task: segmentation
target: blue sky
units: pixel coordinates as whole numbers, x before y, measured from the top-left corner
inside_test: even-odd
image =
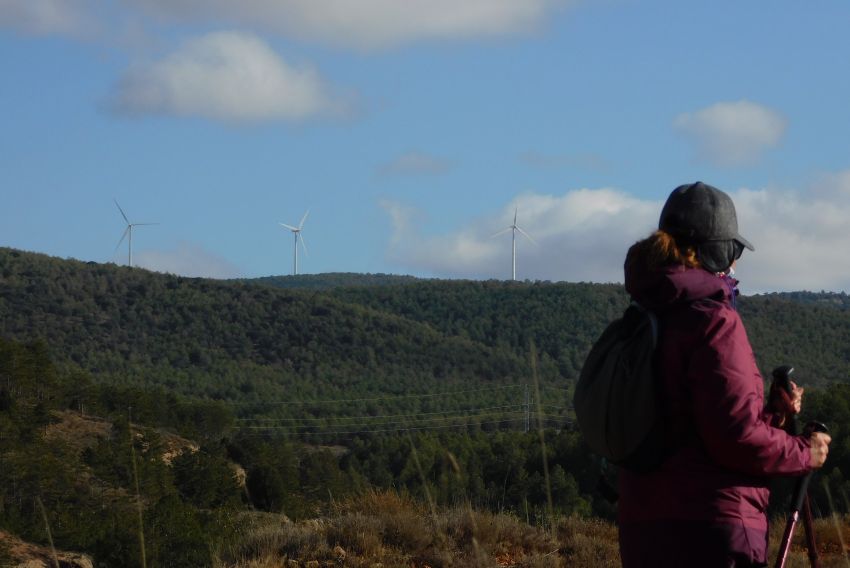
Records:
[[[299,257],[301,272],[387,272],[451,278],[510,278],[510,235],[490,236],[517,220],[536,242],[518,240],[517,278],[578,281],[619,281],[625,248],[652,230],[664,199],[676,185],[701,179],[731,193],[738,207],[741,233],[757,246],[738,267],[745,291],[850,289],[850,240],[845,221],[850,215],[850,40],[846,31],[850,8],[846,2],[700,2],[601,0],[0,0],[0,96],[3,118],[0,134],[0,245],[97,262],[127,263],[126,242],[115,250],[125,228],[115,198],[133,222],[160,223],[134,230],[133,263],[159,271],[218,277],[288,274],[292,269],[292,235],[277,223],[296,224],[309,209],[303,232],[309,255]]]

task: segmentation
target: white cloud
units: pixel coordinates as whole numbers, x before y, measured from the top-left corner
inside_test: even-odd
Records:
[[[382,176],[431,175],[444,173],[451,168],[451,164],[448,160],[429,154],[416,151],[403,154],[388,162],[378,167],[377,173]]]
[[[589,281],[617,281],[622,279],[622,261],[629,245],[649,232],[656,224],[660,203],[637,199],[614,189],[580,189],[558,196],[529,193],[518,196],[498,214],[474,221],[464,230],[448,235],[424,236],[410,222],[412,210],[396,203],[384,202],[383,208],[396,215],[396,231],[388,253],[389,258],[405,267],[426,271],[440,276],[474,278],[511,278],[511,233],[492,236],[512,223],[515,209],[517,213],[517,224],[535,239],[537,246],[517,234],[517,278],[522,279]]]
[[[839,290],[850,291],[850,273],[847,269],[850,258],[850,234],[847,230],[847,220],[850,215],[850,171],[834,178],[844,177],[844,185],[830,185],[827,179],[819,181],[806,191],[785,191],[772,189],[742,190],[732,195],[737,207],[741,234],[756,246],[755,253],[746,252],[737,271],[750,291],[799,290]]]
[[[833,200],[842,203],[850,202],[850,170],[840,172],[823,174],[810,189],[811,192],[816,199],[823,200]]]
[[[134,114],[161,114],[181,116],[195,116],[228,121],[295,120],[344,113],[348,106],[329,95],[327,86],[315,70],[308,67],[296,68],[286,63],[262,40],[250,34],[233,32],[216,32],[188,41],[178,50],[159,61],[132,69],[123,77],[111,99],[111,106],[119,112]]]
[[[764,151],[779,144],[786,127],[786,119],[775,111],[752,102],[744,100],[735,102],[721,102],[692,113],[682,113],[674,119],[674,128],[685,135],[694,143],[699,157],[719,166],[740,166],[755,163]]]
[[[92,27],[88,0],[0,0],[0,26],[31,34],[42,35],[56,34],[63,35],[78,35],[85,32]]]
[[[178,245],[176,249],[163,251],[143,251],[134,255],[134,265],[154,271],[190,277],[203,277],[224,279],[239,277],[239,271],[237,267],[228,261],[194,244],[183,242]]]
[[[202,29],[206,26],[233,27],[261,30],[284,37],[330,45],[368,50],[386,48],[422,41],[466,40],[529,33],[539,29],[556,9],[578,2],[571,0],[404,0],[181,0],[0,0],[0,26],[28,33],[78,36],[96,30],[107,38],[117,24],[162,29],[162,24],[179,23]]]
[[[528,33],[540,27],[555,10],[576,0],[413,0],[226,0],[20,0],[0,0],[0,25],[29,33],[77,35],[82,29],[96,26],[105,33],[116,21],[156,23],[183,23],[193,26],[239,27],[262,30],[290,38],[359,49],[385,48],[420,41],[464,40]]]
[[[445,277],[509,279],[511,271],[511,233],[490,237],[512,223],[514,210],[518,208],[518,224],[538,242],[537,247],[517,234],[517,278],[522,279],[611,282],[622,282],[622,264],[628,247],[654,230],[666,193],[657,201],[641,199],[615,189],[578,189],[559,195],[521,194],[497,214],[473,221],[463,230],[435,236],[426,235],[412,221],[415,210],[393,202],[384,202],[382,207],[395,216],[395,234],[387,253],[390,260],[402,267]],[[755,244],[756,252],[746,251],[736,269],[745,294],[770,291],[815,290],[850,291],[850,232],[846,228],[850,213],[850,175],[849,171],[824,176],[805,190],[741,189],[728,191],[736,204],[741,234]]]
[[[237,2],[230,0],[123,0],[129,4],[168,20],[195,23],[212,22],[227,25],[253,26],[286,36],[329,44],[369,49],[385,47],[422,40],[466,39],[528,32],[541,24],[554,7],[564,4],[566,0],[429,0],[244,0]]]
[[[381,199],[378,204],[388,215],[391,221],[393,230],[391,238],[391,245],[394,247],[401,247],[418,238],[416,234],[417,226],[417,222],[423,218],[421,212],[416,209],[389,199]]]

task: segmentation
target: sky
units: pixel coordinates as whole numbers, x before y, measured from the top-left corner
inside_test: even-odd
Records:
[[[757,247],[740,260],[737,272],[744,293],[796,290],[850,291],[850,33],[850,5],[845,1],[702,2],[614,0],[0,0],[0,246],[95,262],[128,263],[126,223],[116,201],[131,223],[157,223],[132,230],[132,264],[161,272],[221,278],[291,274],[294,234],[279,224],[297,225],[306,214],[298,272],[388,273],[443,278],[510,279],[511,234],[499,232],[516,220],[533,241],[517,234],[517,279],[527,280],[620,282],[626,248],[655,229],[663,202],[675,186],[700,180],[729,192],[737,206],[740,232]]]

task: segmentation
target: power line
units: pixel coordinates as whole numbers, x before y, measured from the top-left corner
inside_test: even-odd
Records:
[[[516,411],[480,413],[480,414],[452,416],[442,416],[412,420],[398,420],[374,423],[364,422],[344,425],[330,424],[325,427],[341,426],[356,427],[362,426],[364,427],[373,426],[386,426],[394,424],[407,425],[414,423],[421,424],[431,422],[444,422],[498,415],[514,415],[524,412],[524,410],[518,410]],[[307,425],[295,424],[293,425],[267,425],[243,426],[242,429],[274,429],[289,430],[301,428],[315,428],[320,429],[324,425]]]
[[[544,386],[540,386],[541,390],[555,390],[565,392],[572,392],[572,389],[562,388],[564,387]]]
[[[473,426],[481,426],[497,424],[508,424],[524,422],[526,418],[520,418],[516,419],[511,419],[481,422],[471,422],[459,424],[398,428],[367,430],[334,431],[316,432],[287,432],[299,436],[331,436],[336,435],[340,436],[392,432],[423,431],[434,430],[442,430],[456,428],[463,428]],[[544,418],[544,421],[551,421],[551,419]],[[266,430],[272,430],[276,428],[269,428]]]
[[[481,431],[486,434],[498,431],[514,430],[518,429],[513,424],[524,422],[524,418],[512,420],[425,427],[409,428],[410,429],[393,428],[382,430],[361,430],[350,432],[333,431],[327,432],[296,432],[292,433],[284,432],[259,431],[252,433],[244,433],[242,437],[251,439],[275,437],[286,437],[308,441],[312,440],[317,441],[321,439],[328,441],[332,440],[349,439],[359,436],[382,435],[392,435],[396,433],[400,434],[406,431],[439,431],[468,429],[476,426],[499,425],[494,428]],[[569,427],[569,423],[565,424],[544,420],[544,429],[559,430]]]
[[[414,426],[427,425],[421,427],[435,427],[439,428],[477,424],[468,419],[479,419],[491,416],[502,416],[499,421],[512,420],[508,417],[525,413],[523,409],[510,411],[498,412],[487,412],[475,414],[440,416],[435,416],[427,418],[420,418],[397,420],[391,420],[380,422],[371,422],[367,421],[348,424],[305,424],[301,423],[280,425],[276,424],[264,424],[247,426],[242,426],[241,430],[281,431],[294,434],[331,434],[338,431],[325,429],[341,426],[356,429],[361,432],[386,431],[374,427],[395,426],[389,430],[403,431]],[[568,417],[561,415],[546,414],[542,413],[538,415],[540,419],[561,424],[567,424],[571,422]],[[400,415],[404,418],[411,417]]]
[[[244,418],[236,419],[237,422],[297,422],[320,421],[351,420],[364,419],[368,420],[373,419],[405,417],[414,418],[421,416],[428,416],[454,414],[460,412],[476,412],[486,410],[505,409],[523,407],[525,406],[522,404],[497,406],[477,408],[430,412],[423,413],[407,414],[372,415],[325,417],[284,418]]]
[[[465,428],[498,424],[512,424],[518,421],[529,423],[530,403],[526,396],[526,402],[518,404],[412,413],[394,413],[370,415],[340,416],[316,416],[316,411],[308,412],[313,416],[275,418],[267,417],[237,418],[242,430],[268,433],[277,431],[284,435],[302,436],[351,436],[360,434]],[[437,399],[471,393],[502,391],[513,389],[527,388],[525,384],[475,388],[444,392],[345,399],[298,400],[231,403],[241,405],[269,405],[284,406],[327,405],[351,403],[420,399]],[[569,423],[569,412],[572,408],[548,404],[538,406],[539,415],[538,420],[559,427]],[[489,417],[499,417],[499,420],[482,420]],[[525,418],[512,418],[524,412]]]
[[[498,387],[488,387],[455,391],[449,391],[438,393],[403,395],[394,395],[369,398],[347,399],[303,400],[299,401],[265,401],[239,402],[231,401],[227,403],[233,406],[256,405],[300,405],[323,404],[333,404],[355,402],[366,402],[384,400],[393,400],[413,398],[430,398],[477,392],[501,390],[522,388],[524,385],[507,385]]]

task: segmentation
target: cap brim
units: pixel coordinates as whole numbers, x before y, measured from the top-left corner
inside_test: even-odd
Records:
[[[756,251],[753,245],[739,234],[735,238],[736,242],[737,241],[746,248],[752,251]]]

